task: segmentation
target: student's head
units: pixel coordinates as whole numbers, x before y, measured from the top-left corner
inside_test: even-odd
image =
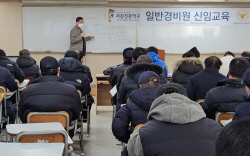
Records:
[[[129,47],[123,50],[123,57],[124,61],[132,61],[133,50],[135,50],[133,48]]]
[[[76,25],[79,26],[79,24],[84,24],[84,21],[82,17],[77,17],[76,20]]]
[[[76,50],[74,51],[78,53],[78,59],[82,64],[83,60],[83,57],[84,55],[82,51]]]
[[[147,49],[147,53],[150,52],[156,52],[154,53],[158,54],[158,49],[156,47],[152,46],[151,46]]]
[[[169,84],[164,84],[159,87],[156,92],[156,98],[157,98],[162,95],[167,94],[178,93],[183,95],[187,97],[187,94],[185,89],[182,85],[175,83],[167,83]]]
[[[217,57],[215,56],[211,56],[207,58],[206,58],[204,62],[205,63],[205,67],[208,68],[210,67],[215,68],[218,70],[220,69],[220,67],[222,64],[221,60]]]
[[[30,56],[30,51],[26,49],[24,49],[19,52],[19,56],[25,55]]]
[[[250,52],[246,51],[245,51],[240,55],[243,57],[250,57]]]
[[[68,52],[67,50],[64,56],[65,57],[72,57],[78,60],[79,55],[78,54],[77,52],[72,50],[68,50]]]
[[[250,143],[250,119],[245,119],[247,120],[242,120],[234,121],[225,126],[220,133],[217,139],[215,147],[216,156],[249,156],[250,154],[250,147],[249,149]]]
[[[238,79],[243,78],[243,75],[245,71],[249,68],[249,63],[246,59],[242,58],[235,58],[230,62],[229,69],[229,78],[232,79]]]
[[[43,76],[50,75],[57,75],[59,70],[58,69],[58,64],[57,60],[54,57],[48,56],[44,57],[40,62],[40,71]]]
[[[186,52],[188,53],[184,53],[182,56],[182,58],[185,58],[196,57],[194,53],[190,52]]]
[[[144,55],[146,54],[146,50],[144,48],[140,47],[136,47],[133,52],[132,58],[134,62],[136,62],[139,56]]]
[[[200,57],[200,53],[196,47],[193,47],[193,48],[188,51],[189,52],[191,52],[196,55],[194,56],[198,58]]]
[[[6,54],[4,50],[0,49],[0,56],[6,56]]]
[[[246,90],[249,95],[250,95],[250,68],[248,68],[245,72],[243,76],[243,82],[246,86]]]
[[[234,57],[236,56],[232,53],[233,52],[228,51],[223,55],[225,56],[230,55]]]
[[[147,64],[145,63],[151,64],[152,62],[152,60],[150,56],[146,55],[142,55],[140,56],[139,56],[137,60],[137,64]]]
[[[152,71],[146,71],[142,73],[139,78],[139,82],[138,80],[140,88],[145,88],[150,87],[159,86],[159,78],[158,74]]]

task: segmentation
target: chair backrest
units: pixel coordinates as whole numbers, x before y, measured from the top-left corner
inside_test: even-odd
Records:
[[[232,119],[234,114],[236,113],[234,112],[216,112],[215,117],[215,121],[216,121],[223,126],[223,124],[219,121],[224,120],[228,120]]]
[[[205,99],[198,99],[196,102],[200,104],[202,107],[202,103],[203,104]]]
[[[135,130],[143,126],[145,124],[141,124],[137,125],[134,129]]]
[[[42,123],[53,122],[57,122],[61,123],[64,128],[66,128],[66,131],[69,132],[69,114],[65,111],[61,111],[57,112],[30,112],[27,116],[27,123]]]
[[[28,85],[29,85],[36,79],[32,76],[28,76],[26,77],[25,78],[25,79],[29,79],[29,81]]]

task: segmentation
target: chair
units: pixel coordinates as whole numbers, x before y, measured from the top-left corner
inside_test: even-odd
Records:
[[[41,142],[52,143],[65,143],[64,156],[68,156],[68,137],[65,131],[36,131],[30,132],[26,131],[18,134],[17,137],[16,142],[21,143],[37,143]]]
[[[216,121],[223,126],[223,123],[222,125],[221,120],[228,120],[232,119],[234,114],[236,113],[234,112],[216,112],[215,117],[215,121]]]
[[[143,126],[145,124],[141,124],[137,125],[134,129],[135,130]]]
[[[5,98],[6,90],[6,88],[2,86],[0,86],[0,91],[1,95],[0,93],[0,99],[2,99],[6,100],[4,98]],[[2,100],[0,102],[0,123],[2,123],[2,101],[1,103]],[[6,105],[5,108],[5,117],[7,115],[6,112]],[[3,97],[2,96],[3,94]]]
[[[205,99],[198,99],[196,102],[200,104],[202,107],[202,103],[203,104]]]
[[[36,79],[32,76],[28,76],[26,77],[25,78],[25,79],[29,79],[29,81],[28,85],[29,85]]]

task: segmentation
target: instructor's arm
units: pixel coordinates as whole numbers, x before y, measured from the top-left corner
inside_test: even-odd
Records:
[[[94,36],[88,36],[84,38],[86,42],[87,41],[88,41],[94,38]]]
[[[81,41],[82,41],[82,36],[84,36],[84,33],[78,34],[77,31],[72,30],[70,33],[70,39],[72,44],[73,42],[73,44],[78,42]]]

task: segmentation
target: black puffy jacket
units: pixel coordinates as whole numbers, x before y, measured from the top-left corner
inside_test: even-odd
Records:
[[[8,69],[1,67],[0,68],[0,74],[1,72],[0,77],[0,86],[2,86],[9,89],[9,90],[13,92],[14,91],[18,89],[18,86],[14,78],[8,70]]]
[[[68,112],[68,113],[70,117],[70,121],[75,120],[79,117],[82,107],[80,99],[79,94],[76,89],[72,86],[64,83],[62,78],[57,76],[51,76],[47,75],[49,76],[42,76],[37,79],[22,92],[20,101],[19,106],[18,114],[22,122],[26,123],[27,121],[27,116],[29,112],[49,112],[64,111]]]
[[[31,76],[35,78],[35,79],[39,77],[40,76],[41,76],[39,72],[39,66],[37,65],[35,60],[31,57],[27,55],[22,55],[18,57],[16,61],[16,62],[23,72],[25,76],[26,77]]]
[[[7,68],[11,73],[14,77],[16,79],[21,83],[22,83],[25,77],[24,73],[22,71],[17,64],[17,63],[10,60],[5,56],[0,56],[0,66]]]
[[[60,74],[59,74],[65,81],[65,83],[70,84],[76,87],[76,89],[81,90],[82,94],[83,95],[84,95],[88,94],[91,90],[90,85],[90,81],[84,67],[83,66],[79,61],[71,57],[66,57],[62,59],[61,59],[59,64],[60,68]]]
[[[202,106],[208,118],[212,118],[214,119],[216,111],[221,112],[235,112],[235,108],[240,105],[240,104],[245,103],[245,99],[243,97],[247,96],[247,93],[244,84],[241,84],[241,79],[237,80],[230,79],[226,80],[218,82],[218,87],[214,88],[207,92],[207,94],[205,98],[205,100]]]
[[[125,104],[130,96],[130,94],[131,92],[139,87],[139,85],[138,83],[140,75],[145,71],[153,71],[159,75],[160,79],[160,84],[162,84],[167,83],[167,82],[166,78],[162,75],[163,73],[163,68],[158,65],[152,64],[135,64],[130,67],[125,71],[125,75],[122,80],[121,84],[119,88],[119,99],[121,104]]]
[[[191,77],[202,70],[203,70],[203,63],[200,59],[196,58],[183,58],[175,63],[174,71],[170,82],[174,82],[183,85],[184,88],[186,88],[189,80]]]

